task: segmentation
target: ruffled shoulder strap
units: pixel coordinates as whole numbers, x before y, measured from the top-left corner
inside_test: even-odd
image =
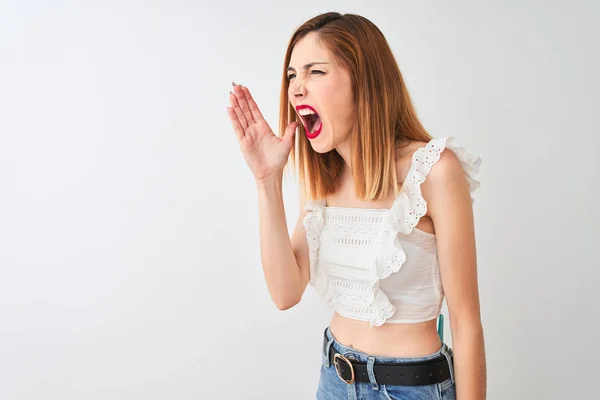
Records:
[[[307,235],[307,240],[309,251],[310,275],[310,282],[321,296],[325,299],[326,303],[332,305],[333,293],[326,274],[322,269],[318,267],[318,250],[320,246],[320,238],[325,222],[325,208],[326,204],[325,199],[319,199],[317,200],[311,200],[307,201],[304,209],[309,211],[304,218],[303,222]]]
[[[421,193],[421,184],[425,181],[433,166],[440,158],[442,152],[447,148],[455,153],[466,175],[471,194],[481,185],[475,178],[481,163],[480,157],[471,154],[458,144],[454,137],[434,138],[424,146],[413,153],[411,166],[401,190],[391,209],[396,220],[397,230],[408,235],[418,223],[420,219],[427,211],[427,204]]]
[[[479,173],[479,169],[481,164],[481,158],[466,151],[466,149],[460,146],[455,137],[445,137],[447,138],[438,139],[443,142],[445,148],[452,150],[456,155],[466,175],[471,194],[482,184],[474,177]],[[474,201],[473,196],[472,199]]]
[[[326,200],[324,199],[318,199],[316,200],[311,200],[307,201],[305,206],[304,209],[313,211],[320,207],[325,207],[326,205]]]

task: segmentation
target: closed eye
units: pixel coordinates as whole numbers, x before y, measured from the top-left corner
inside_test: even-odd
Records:
[[[325,72],[318,70],[312,70],[311,73],[316,74],[321,74],[321,75],[325,74]],[[296,75],[297,74],[289,74],[287,78],[289,80],[293,79]]]

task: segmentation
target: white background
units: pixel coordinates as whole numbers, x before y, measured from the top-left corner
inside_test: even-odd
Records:
[[[592,398],[597,391],[599,251],[598,170],[599,15],[600,7],[592,1],[457,1],[204,2],[166,1],[0,1],[0,399],[312,399],[316,393],[322,335],[330,316],[310,286],[301,304],[286,312],[278,311],[267,294],[260,264],[256,189],[242,157],[225,111],[232,79],[249,87],[272,126],[277,127],[279,88],[286,45],[295,28],[315,14],[332,10],[365,15],[381,28],[393,49],[423,123],[434,137],[455,136],[468,150],[482,157],[481,186],[475,195],[480,293],[487,354],[489,399],[539,399]],[[298,214],[296,181],[287,179],[284,194],[290,232]],[[445,337],[451,345],[448,323]]]

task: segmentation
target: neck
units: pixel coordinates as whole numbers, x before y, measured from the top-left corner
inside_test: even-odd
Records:
[[[350,171],[352,170],[351,157],[351,148],[349,140],[344,142],[339,144],[335,149],[340,155],[344,161],[345,165],[346,168]]]

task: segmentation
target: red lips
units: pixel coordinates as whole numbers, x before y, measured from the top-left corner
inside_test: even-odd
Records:
[[[314,112],[314,114],[318,120],[319,121],[315,121],[315,124],[319,122],[319,126],[317,130],[311,133],[309,130],[307,123],[306,116],[300,116],[303,122],[303,127],[304,125],[306,135],[309,139],[313,139],[317,137],[320,133],[322,129],[322,121],[321,121],[317,111],[312,107],[308,105],[298,105],[296,108],[297,112],[298,112],[303,109],[309,109]]]

